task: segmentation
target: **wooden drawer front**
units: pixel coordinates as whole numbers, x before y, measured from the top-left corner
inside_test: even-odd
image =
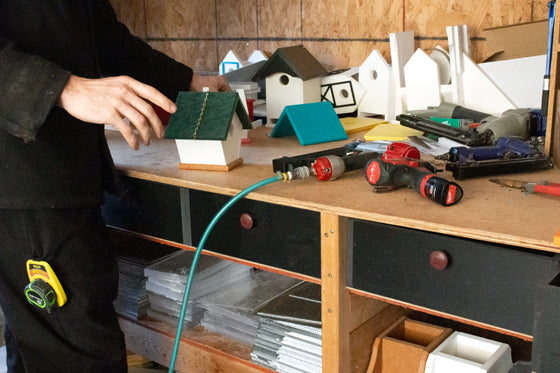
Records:
[[[122,177],[121,181],[126,191],[123,197],[112,195],[106,193],[106,201],[103,207],[103,214],[107,224],[113,226],[181,243],[183,242],[181,215],[180,191],[178,187],[132,178]]]
[[[320,213],[245,199],[241,199],[228,210],[215,226],[207,240],[204,249],[315,277],[320,278]],[[198,245],[204,231],[213,217],[225,204],[231,197],[212,193],[190,190],[191,230],[193,245]]]
[[[533,333],[533,317],[537,288],[552,277],[556,262],[551,255],[496,245],[455,237],[362,221],[354,221],[352,287],[372,293],[459,316],[529,335]],[[448,259],[447,268],[439,270],[435,269],[430,264],[431,252],[444,251]]]

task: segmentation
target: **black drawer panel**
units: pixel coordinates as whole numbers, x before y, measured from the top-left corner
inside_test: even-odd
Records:
[[[245,199],[241,199],[231,207],[217,223],[206,241],[204,249],[315,277],[320,278],[320,213]],[[208,224],[214,216],[226,203],[231,197],[212,193],[190,190],[191,232],[194,246],[198,244]],[[252,218],[253,224],[252,228],[246,229],[241,225],[240,218],[242,214],[247,214]]]
[[[181,215],[180,189],[177,187],[133,178],[123,177],[121,181],[126,191],[124,196],[120,197],[106,193],[106,201],[103,207],[103,214],[107,224],[113,226],[181,243],[183,239]]]
[[[354,221],[353,260],[352,286],[358,289],[515,331],[531,335],[533,331],[533,317],[537,288],[551,278],[555,271],[556,263],[551,254],[520,250],[512,247],[493,245],[483,242],[363,221]],[[436,270],[430,264],[430,254],[437,249],[445,252],[449,261],[446,269]]]

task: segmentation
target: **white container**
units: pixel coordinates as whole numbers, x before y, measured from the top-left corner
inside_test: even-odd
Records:
[[[506,344],[461,332],[454,332],[437,347],[433,352],[429,354],[426,364],[425,373],[480,373],[484,372],[493,373],[508,373],[513,366],[510,346]]]

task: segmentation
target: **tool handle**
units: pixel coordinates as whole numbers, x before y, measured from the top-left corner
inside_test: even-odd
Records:
[[[560,196],[560,184],[552,183],[548,185],[538,184],[535,185],[534,190],[535,192],[553,195],[558,196]]]

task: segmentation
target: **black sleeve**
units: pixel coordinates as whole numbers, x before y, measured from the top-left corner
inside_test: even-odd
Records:
[[[2,96],[0,100],[0,127],[12,134],[22,138],[26,141],[33,141],[67,82],[70,72],[47,60],[37,56],[18,51],[10,40],[0,36],[0,91]]]
[[[118,21],[112,7],[107,0],[94,0],[90,2],[92,9],[96,46],[99,58],[99,64],[104,76],[128,75],[146,84],[153,86],[174,102],[179,91],[185,91],[189,89],[193,72],[191,68],[178,62],[162,53],[152,48],[145,42],[131,34],[125,25]]]

